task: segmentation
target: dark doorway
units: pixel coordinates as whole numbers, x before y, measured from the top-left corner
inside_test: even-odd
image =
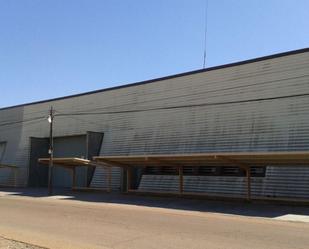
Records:
[[[29,172],[29,176],[28,185],[31,187],[47,187],[48,175],[48,167],[42,166],[39,165],[38,160],[40,158],[48,157],[49,139],[47,138],[39,138],[31,137],[30,140],[30,157]]]
[[[80,158],[86,158],[86,135],[78,135],[74,136],[54,137],[54,157],[57,158],[75,157]],[[72,185],[72,178],[71,171],[62,167],[54,167],[53,172],[53,187],[61,187],[70,188]],[[76,168],[76,186],[81,187],[85,187],[86,185],[87,169],[83,167]]]
[[[75,157],[92,159],[93,156],[99,155],[104,134],[97,132],[88,132],[86,134],[70,136],[56,137],[54,139],[54,157]],[[40,158],[44,158],[49,157],[48,151],[49,145],[49,138],[36,138],[32,137],[30,140],[31,145],[28,186],[33,187],[47,187],[48,173],[48,167],[43,165],[39,165],[38,160]],[[72,179],[71,172],[65,168],[57,167],[53,167],[53,187],[63,187],[68,188],[72,186]],[[91,183],[95,168],[78,167],[76,171],[76,187],[87,187]]]
[[[93,156],[98,156],[100,153],[101,148],[104,135],[104,133],[94,132],[87,132],[87,159],[91,160]],[[89,187],[91,183],[95,171],[95,167],[89,167],[87,173],[87,187]]]

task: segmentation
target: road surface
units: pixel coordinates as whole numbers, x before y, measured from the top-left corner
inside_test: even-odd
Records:
[[[265,249],[282,249],[286,248],[293,249],[309,249],[309,223],[303,222],[294,222],[241,215],[234,215],[222,213],[204,212],[171,208],[166,208],[142,205],[137,205],[113,202],[74,200],[58,198],[28,196],[12,196],[0,193],[0,236],[50,248],[92,248],[124,249],[159,248],[170,249],[174,248],[193,249],[249,249]],[[204,201],[203,205],[207,205],[208,201]],[[225,203],[228,208],[229,204]]]

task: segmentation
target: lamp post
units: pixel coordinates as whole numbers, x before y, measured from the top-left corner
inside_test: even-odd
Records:
[[[48,154],[49,152],[49,163],[48,180],[48,194],[51,195],[52,195],[53,190],[52,187],[52,182],[53,164],[53,129],[54,111],[52,106],[50,109],[50,113],[48,117],[48,121],[50,125],[50,140]]]

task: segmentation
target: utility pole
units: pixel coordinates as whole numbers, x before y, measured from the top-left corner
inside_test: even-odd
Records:
[[[52,195],[53,191],[52,183],[53,171],[53,128],[54,112],[53,108],[51,105],[50,112],[50,113],[48,117],[48,121],[50,124],[50,134],[49,149],[48,154],[49,152],[49,163],[48,180],[48,194],[51,195]]]
[[[208,20],[208,0],[206,0],[205,9],[205,21],[204,38],[204,48],[203,65],[203,69],[207,68],[206,67],[206,63],[207,47],[207,36]]]

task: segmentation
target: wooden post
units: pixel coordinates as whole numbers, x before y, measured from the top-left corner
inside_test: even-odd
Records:
[[[73,190],[76,186],[76,169],[77,168],[73,167],[72,172],[72,188]]]
[[[131,170],[128,166],[127,171],[127,191],[128,193],[131,188]]]
[[[14,187],[17,187],[17,169],[15,168],[13,169],[14,175]]]
[[[107,168],[108,172],[107,176],[108,174],[108,192],[111,192],[112,186],[112,169],[113,168],[109,167]]]
[[[247,185],[247,201],[250,201],[251,199],[251,168],[249,167],[247,168],[246,169]]]
[[[50,136],[49,141],[50,139],[49,150],[49,163],[48,180],[48,195],[52,195],[53,191],[53,127],[54,111],[52,106],[50,109],[50,113],[48,121],[49,121],[50,125]]]
[[[183,192],[183,168],[182,166],[178,168],[179,174],[179,194],[181,195]]]
[[[88,186],[88,167],[86,167],[85,180],[85,185],[86,189],[88,187],[90,187],[91,181]]]

